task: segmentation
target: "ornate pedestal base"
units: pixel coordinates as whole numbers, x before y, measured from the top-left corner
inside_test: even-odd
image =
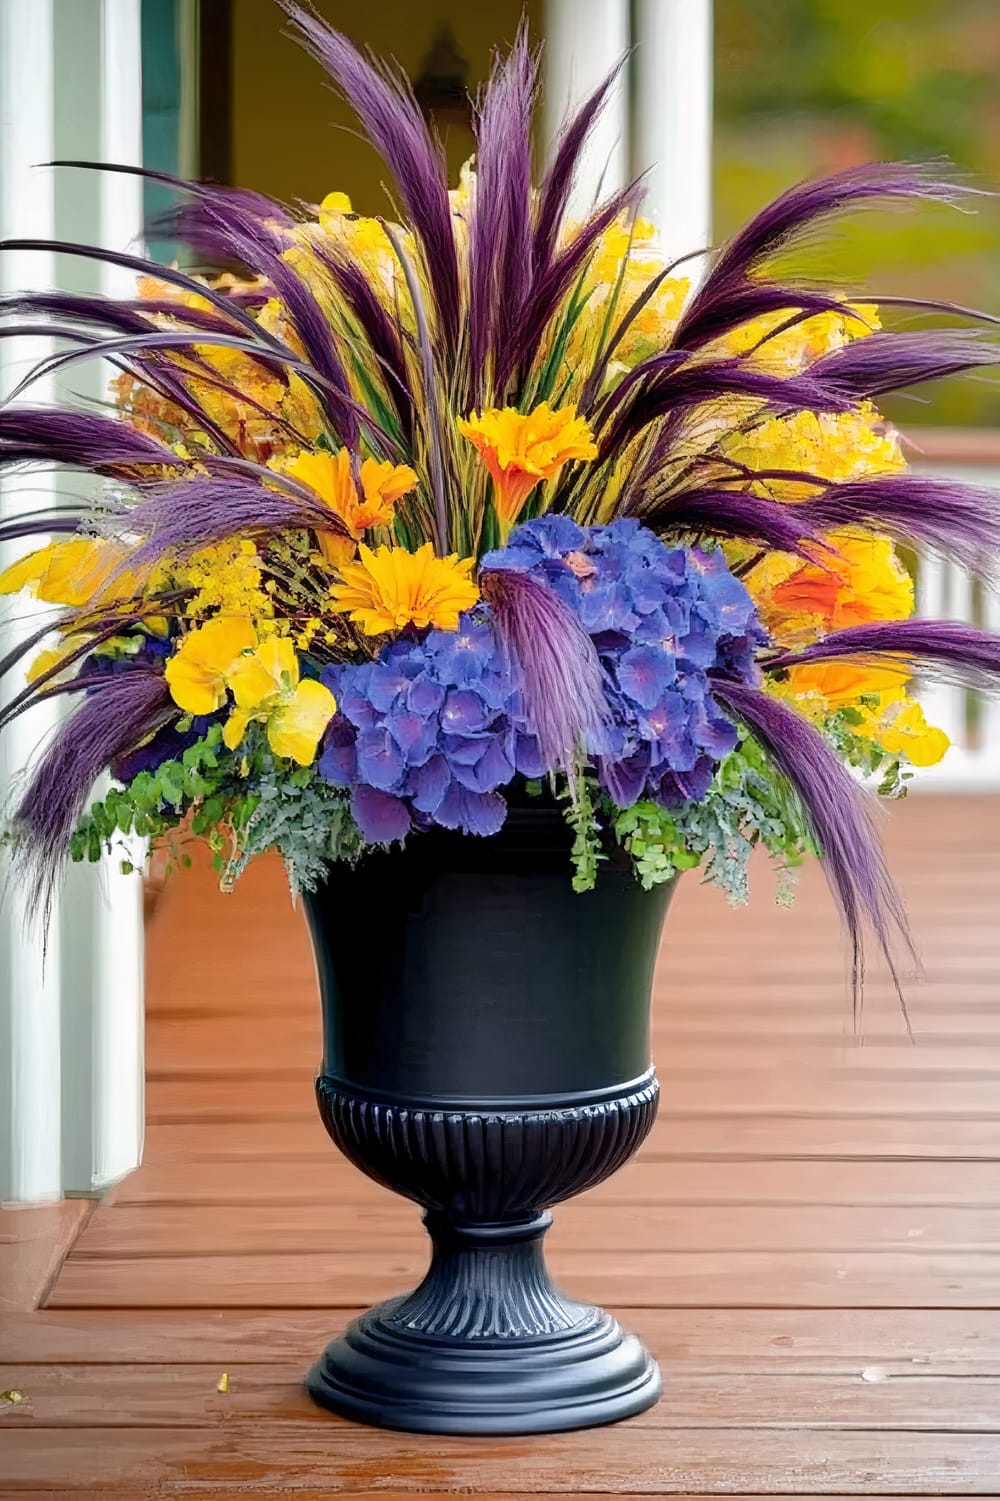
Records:
[[[528,1434],[579,1428],[613,1422],[646,1409],[658,1400],[661,1388],[659,1369],[640,1343],[603,1310],[565,1300],[548,1280],[541,1240],[552,1219],[546,1212],[516,1224],[460,1226],[441,1213],[424,1217],[435,1245],[432,1265],[422,1284],[412,1293],[364,1313],[329,1347],[306,1380],[313,1399],[347,1417],[396,1429],[453,1434]]]

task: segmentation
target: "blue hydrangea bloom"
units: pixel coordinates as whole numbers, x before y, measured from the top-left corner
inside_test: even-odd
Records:
[[[634,519],[584,529],[563,515],[546,515],[515,529],[506,547],[483,558],[483,567],[527,571],[542,577],[577,615],[596,646],[612,716],[598,743],[589,746],[603,787],[619,807],[646,797],[665,804],[704,797],[717,764],[736,744],[736,730],[711,695],[710,669],[753,683],[755,650],[766,640],[745,587],[729,571],[721,552],[667,546]],[[385,646],[376,662],[328,667],[322,677],[339,706],[324,738],[318,771],[331,782],[351,789],[354,816],[367,841],[384,843],[433,824],[481,836],[498,831],[507,811],[501,790],[515,778],[545,775],[537,741],[527,730],[517,683],[496,642],[486,606],[481,604],[461,618],[458,630],[397,639]]]
[[[335,785],[351,788],[354,817],[368,842],[388,842],[432,824],[481,836],[498,832],[507,810],[499,791],[517,775],[537,776],[543,773],[535,739],[525,731],[519,692],[494,638],[485,607],[480,606],[461,617],[457,632],[431,631],[421,639],[402,638],[387,644],[377,662],[329,667],[322,677],[337,699],[338,711],[325,734],[318,770]]]

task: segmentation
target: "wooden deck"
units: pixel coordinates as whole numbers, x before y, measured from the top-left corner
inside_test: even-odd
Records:
[[[768,874],[758,873],[755,906],[739,913],[690,880],[675,902],[658,972],[655,1037],[665,1102],[655,1131],[637,1160],[595,1193],[558,1211],[550,1239],[553,1267],[570,1292],[607,1303],[646,1338],[663,1365],[667,1390],[659,1407],[625,1425],[578,1434],[497,1442],[393,1435],[347,1424],[312,1406],[298,1382],[316,1352],[353,1309],[412,1284],[424,1266],[424,1239],[415,1210],[381,1191],[336,1156],[313,1110],[311,1080],[320,1044],[310,956],[276,864],[262,862],[228,900],[201,869],[171,883],[149,931],[148,1136],[145,1165],[102,1204],[5,1216],[21,1247],[0,1246],[0,1388],[24,1394],[0,1405],[0,1494],[201,1497],[455,1494],[820,1496],[1000,1495],[1000,799],[915,797],[891,812],[886,837],[920,937],[927,978],[908,987],[913,1046],[884,976],[870,979],[862,1046],[856,1046],[836,921],[819,872],[810,869],[791,913],[771,906]],[[43,1308],[12,1312],[35,1293]]]

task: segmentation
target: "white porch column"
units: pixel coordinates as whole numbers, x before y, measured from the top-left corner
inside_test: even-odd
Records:
[[[546,0],[544,12],[544,127],[546,146],[550,149],[565,115],[583,102],[628,49],[630,37],[628,0]],[[570,214],[576,218],[586,217],[596,200],[626,185],[629,177],[629,129],[626,67],[622,73],[589,140],[570,204]]]
[[[122,876],[115,860],[96,868],[73,867],[53,917],[44,967],[39,938],[27,934],[16,894],[8,892],[0,908],[0,1200],[39,1201],[67,1192],[91,1192],[106,1186],[138,1164],[142,1135],[142,921],[140,876]],[[123,177],[48,171],[33,165],[60,157],[141,162],[141,65],[139,0],[0,0],[0,237],[55,237],[125,248],[142,229],[139,182]],[[0,254],[0,289],[7,291],[36,286],[117,293],[123,284],[116,276],[73,258]],[[9,797],[60,709],[45,706],[26,716],[0,739],[0,784]],[[41,473],[9,477],[0,494],[5,515],[40,506],[58,490],[81,491],[83,479]],[[48,403],[72,394],[101,399],[108,371],[97,366],[75,368],[67,390],[37,385],[26,400]],[[0,392],[46,349],[35,340],[0,345]],[[0,689],[10,697],[24,685],[16,671]],[[4,614],[3,641],[22,628]]]
[[[634,127],[633,176],[646,172],[646,212],[657,226],[666,255],[671,259],[709,247],[711,236],[712,140],[712,0],[634,0]],[[692,262],[684,274],[697,275],[699,262]]]
[[[23,936],[27,916],[17,890],[5,883],[6,865],[0,865],[0,1198],[45,1199],[58,1196],[61,1185],[60,951],[55,939],[44,964],[40,943]],[[50,174],[31,171],[31,164],[53,156],[53,0],[38,0],[28,7],[4,0],[0,4],[0,232],[46,238],[54,234],[54,202]],[[56,706],[40,704],[0,736],[0,794],[7,800],[30,761],[37,742],[59,720]],[[19,252],[0,255],[0,287],[5,293],[24,286],[52,284],[53,257]],[[32,494],[19,496],[22,485],[14,478],[0,482],[0,516],[54,501],[54,476],[38,473],[22,486]],[[0,344],[0,382],[6,391],[25,363],[48,352],[47,344],[5,339]],[[4,612],[0,651],[30,630],[32,609],[18,606]],[[8,702],[24,684],[20,678],[0,682],[0,702]],[[6,567],[20,549],[0,547],[0,564]],[[48,382],[37,391],[39,401],[51,400],[53,387]],[[58,905],[53,915],[53,931],[58,930]]]

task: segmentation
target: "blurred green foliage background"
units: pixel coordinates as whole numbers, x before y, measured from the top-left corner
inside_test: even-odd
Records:
[[[715,206],[717,239],[729,233],[768,198],[803,177],[875,159],[947,160],[978,188],[1000,190],[1000,0],[716,0]],[[796,256],[796,267],[868,291],[943,298],[1000,314],[1000,198],[977,198],[961,212],[938,205],[855,214],[824,249]],[[1000,426],[1000,381],[988,377],[953,379],[931,394],[919,393],[886,404],[892,416],[909,426],[925,423]],[[893,319],[912,325],[912,314]]]

